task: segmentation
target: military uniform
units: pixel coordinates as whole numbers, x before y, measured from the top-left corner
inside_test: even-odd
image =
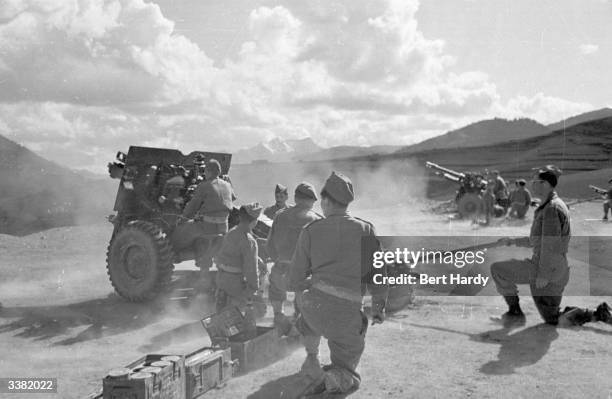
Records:
[[[229,305],[243,307],[247,302],[258,291],[258,246],[256,240],[250,231],[239,225],[230,230],[224,238],[215,260],[218,269],[217,278],[217,311]],[[253,207],[258,216],[262,208]]]
[[[177,227],[172,238],[174,248],[179,249],[195,246],[196,250],[196,264],[206,272],[212,265],[212,260],[215,250],[215,245],[210,245],[210,239],[197,237],[216,234],[223,235],[228,232],[228,217],[235,198],[231,184],[218,177],[200,183],[196,189],[192,198],[183,210],[183,217],[191,220]]]
[[[508,191],[507,186],[503,178],[498,175],[495,179],[494,192],[496,203],[503,207],[503,208],[507,209],[508,205]]]
[[[537,308],[542,317],[547,323],[556,324],[559,316],[559,306],[561,302],[563,291],[569,280],[569,269],[566,254],[567,254],[570,237],[570,220],[568,208],[553,190],[549,196],[535,211],[529,239],[530,244],[533,248],[533,254],[530,259],[520,260],[515,259],[493,263],[491,267],[491,274],[499,293],[505,297],[516,297],[518,293],[517,284],[530,284],[531,292]],[[537,288],[534,283],[537,277],[546,279],[550,282],[544,288]]]
[[[304,226],[299,238],[291,266],[289,289],[298,292],[304,290],[300,306],[301,315],[297,323],[297,328],[303,336],[308,355],[316,357],[321,336],[327,338],[330,351],[331,365],[324,374],[326,388],[331,380],[339,382],[340,392],[360,384],[360,377],[356,369],[365,346],[365,338],[368,322],[362,310],[362,299],[367,287],[372,295],[373,308],[383,310],[386,298],[388,286],[370,284],[373,271],[371,260],[362,262],[362,253],[370,260],[372,255],[362,251],[362,238],[366,236],[378,244],[374,228],[370,223],[352,216],[346,212],[338,212]],[[333,174],[326,183],[324,189],[340,202],[348,204],[353,197],[351,183],[349,194],[341,187],[342,183],[337,179],[350,181],[344,176]],[[371,250],[377,250],[377,244]]]
[[[530,205],[531,201],[531,195],[528,189],[523,188],[519,188],[512,193],[510,201],[511,205],[511,209],[509,213],[509,216],[516,214],[517,218],[522,219],[524,218]]]
[[[281,310],[275,309],[275,312],[280,311],[282,314],[282,302],[286,300],[288,273],[299,235],[303,227],[309,223],[323,217],[312,211],[310,207],[295,205],[277,214],[273,222],[267,241],[267,251],[269,255],[274,261],[269,278],[270,283],[268,296],[274,307],[275,303],[281,302]],[[318,199],[312,186],[301,183],[296,190],[296,193],[300,192],[314,200]]]

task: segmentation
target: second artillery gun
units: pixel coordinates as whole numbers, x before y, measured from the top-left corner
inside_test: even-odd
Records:
[[[178,224],[183,222],[182,210],[190,199],[196,187],[204,178],[204,163],[210,159],[216,159],[221,165],[221,177],[229,181],[228,173],[231,161],[231,154],[195,151],[185,156],[179,150],[131,146],[127,154],[119,152],[114,163],[108,163],[110,177],[120,180],[114,208],[117,213],[108,218],[114,226],[107,254],[107,269],[111,283],[120,296],[131,301],[142,301],[152,298],[170,284],[175,263],[195,259],[195,248],[184,248],[180,241],[194,237],[175,237],[174,233]],[[266,239],[270,228],[270,222],[261,218],[253,232],[257,239]],[[230,228],[238,223],[238,209],[234,208],[230,213],[229,224]],[[212,248],[213,242],[223,238],[219,235],[204,238],[209,240]]]
[[[483,211],[484,204],[482,195],[486,188],[487,182],[483,175],[471,172],[458,172],[454,170],[446,168],[432,162],[426,162],[426,167],[435,170],[435,174],[455,183],[459,185],[454,200],[456,204],[459,215],[463,218],[471,217]]]

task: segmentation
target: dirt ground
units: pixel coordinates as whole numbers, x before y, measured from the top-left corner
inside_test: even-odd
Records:
[[[0,377],[58,377],[58,395],[31,395],[37,398],[84,398],[100,389],[102,378],[108,370],[126,365],[145,353],[187,353],[210,343],[198,320],[211,312],[212,303],[204,296],[183,302],[171,296],[146,304],[128,304],[113,293],[105,272],[105,250],[111,232],[110,224],[55,229],[20,238],[0,235],[0,339]],[[507,330],[490,319],[505,311],[503,301],[488,287],[475,297],[419,296],[414,305],[389,317],[384,324],[369,329],[360,368],[363,386],[350,398],[434,398],[438,397],[477,398],[612,398],[612,326],[599,323],[570,328],[555,328],[542,324],[530,299],[525,297],[522,303],[527,314],[527,326]],[[572,276],[568,290],[578,296],[565,296],[562,304],[593,308],[604,300],[612,304],[612,246],[608,243],[612,225],[600,222],[601,202],[578,204],[572,208]],[[362,209],[354,214],[374,222],[380,235],[522,236],[528,233],[530,221],[495,221],[492,227],[483,227],[429,212],[426,204],[411,208],[400,204],[386,209]],[[298,371],[305,354],[299,347],[292,355],[257,371],[232,379],[225,388],[208,393],[203,398],[291,398],[292,374]],[[493,251],[490,260],[524,256],[523,251],[510,247]],[[322,360],[328,361],[327,347],[322,345]],[[1,395],[24,399],[27,395]],[[583,236],[600,236],[586,242]],[[272,324],[270,315],[261,322]],[[181,269],[192,268],[188,262]],[[526,295],[527,287],[520,287]]]

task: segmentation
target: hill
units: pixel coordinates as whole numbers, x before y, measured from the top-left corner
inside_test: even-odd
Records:
[[[533,168],[548,164],[555,164],[563,170],[565,176],[576,173],[612,168],[612,117],[579,124],[541,136],[484,146],[475,146],[458,150],[446,149],[427,150],[413,153],[397,153],[367,158],[373,163],[393,159],[415,160],[422,165],[427,161],[434,162],[446,167],[460,171],[478,171],[499,169],[505,179],[525,178],[530,176]],[[456,189],[455,185],[441,178],[432,178],[427,192],[430,197],[445,196]],[[575,184],[584,184],[580,180]],[[591,183],[584,183],[585,186]]]
[[[110,187],[111,181],[106,182],[89,178],[58,164],[49,161],[20,145],[0,135],[0,193],[0,233],[18,235],[26,234],[54,227],[98,221],[111,211],[114,192],[115,188]]]
[[[551,131],[559,130],[573,126],[579,124],[586,122],[607,118],[612,117],[612,108],[604,108],[602,109],[593,111],[574,116],[555,123],[551,124],[547,126]]]
[[[509,120],[498,118],[485,120],[468,125],[464,127],[401,149],[397,152],[404,153],[414,153],[422,151],[437,149],[447,149],[461,147],[470,147],[488,145],[514,140],[530,138],[547,134],[551,132],[549,128],[531,119],[523,119]]]
[[[387,145],[381,145],[377,146],[362,147],[358,146],[339,146],[333,147],[297,157],[298,160],[303,161],[314,161],[333,160],[365,156],[388,154],[396,151],[401,148],[401,146]]]

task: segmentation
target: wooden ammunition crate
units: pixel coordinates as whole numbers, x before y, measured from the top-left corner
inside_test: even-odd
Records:
[[[286,356],[297,346],[298,337],[280,337],[275,327],[256,326],[256,331],[249,331],[248,325],[244,317],[238,308],[228,308],[219,313],[204,318],[202,322],[210,337],[214,346],[229,347],[231,351],[231,358],[238,363],[238,372],[245,373],[266,366]]]
[[[185,363],[185,399],[193,399],[198,397],[212,389],[223,387],[226,383],[233,375],[235,362],[232,361],[230,348],[215,348],[205,347],[186,356]]]
[[[159,361],[164,357],[173,355],[159,355],[154,354],[147,355],[128,365],[126,368],[132,371],[124,378],[113,378],[108,376],[103,379],[103,399],[185,399],[185,360],[184,356],[175,356],[177,360],[171,362],[157,373],[153,373],[147,378],[140,378],[136,379],[129,377],[135,375],[142,368],[151,367],[152,363]]]

